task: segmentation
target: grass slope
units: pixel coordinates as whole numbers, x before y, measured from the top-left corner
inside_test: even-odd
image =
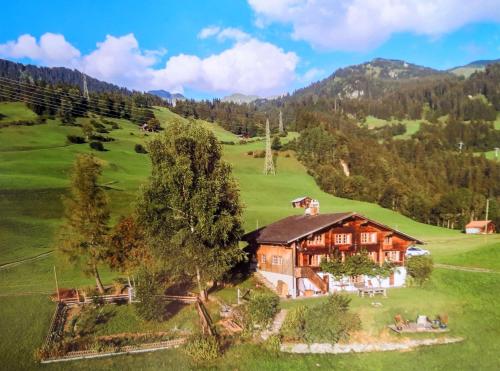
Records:
[[[37,116],[34,112],[28,109],[25,103],[19,102],[0,102],[0,112],[3,116],[0,116],[0,127],[5,126],[14,121],[29,121],[34,120]]]
[[[376,128],[396,123],[403,123],[406,127],[406,131],[404,134],[395,136],[394,138],[399,139],[397,138],[404,139],[409,138],[419,130],[421,121],[422,122],[426,120],[410,120],[406,119],[402,120],[393,120],[389,121],[377,118],[373,116],[366,116],[366,123],[370,129]]]
[[[428,288],[391,291],[389,300],[380,313],[374,311],[367,301],[354,300],[353,305],[362,315],[367,325],[379,330],[397,309],[413,315],[422,311],[437,311],[449,306],[455,334],[467,336],[468,340],[461,344],[419,350],[414,352],[334,356],[321,355],[303,356],[272,355],[253,345],[235,346],[223,358],[210,366],[226,369],[306,369],[310,368],[367,369],[423,369],[461,367],[466,368],[493,369],[497,364],[500,305],[500,297],[495,293],[500,283],[500,275],[471,273],[439,270]],[[30,127],[9,127],[0,129],[0,264],[34,255],[52,248],[53,233],[59,222],[62,210],[60,198],[68,184],[69,169],[77,153],[90,152],[88,145],[68,145],[64,139],[68,133],[80,133],[78,128],[61,126],[58,121],[50,121],[46,124]],[[337,198],[322,192],[295,157],[278,156],[276,176],[263,176],[263,160],[247,155],[248,151],[264,149],[264,142],[224,146],[224,158],[232,164],[241,188],[242,199],[246,205],[244,216],[245,228],[249,230],[288,215],[301,212],[290,207],[289,201],[297,196],[308,195],[321,201],[321,212],[354,210],[428,241],[436,261],[450,263],[498,268],[492,260],[496,259],[500,243],[499,236],[466,236],[457,232],[420,224],[391,211],[372,204]],[[42,343],[54,307],[46,297],[54,290],[53,267],[57,269],[60,287],[71,287],[92,284],[92,279],[86,277],[53,254],[46,258],[7,269],[0,269],[0,291],[2,298],[0,309],[0,363],[11,369],[27,370],[40,367],[33,361],[33,350]],[[130,122],[120,120],[121,129],[112,131],[110,135],[117,140],[104,144],[109,151],[96,154],[104,163],[104,182],[111,184],[109,192],[115,218],[130,211],[138,189],[147,177],[150,167],[147,157],[134,152],[133,146],[148,139]],[[161,368],[184,369],[192,366],[180,351],[166,351],[149,354],[44,366],[43,369],[156,369]],[[200,123],[212,129],[221,140],[235,140],[234,135],[211,123]],[[166,109],[160,109],[155,112],[162,122],[177,117]],[[116,274],[103,267],[101,276],[108,283]],[[120,321],[132,314],[122,313]]]

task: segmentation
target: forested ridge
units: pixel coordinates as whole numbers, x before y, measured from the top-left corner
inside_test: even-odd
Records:
[[[42,117],[59,117],[64,123],[69,124],[73,123],[75,117],[85,116],[91,113],[109,117],[127,119],[142,125],[155,116],[150,109],[154,106],[162,106],[166,104],[164,100],[156,96],[128,90],[87,76],[87,84],[89,92],[89,100],[83,96],[83,73],[65,68],[50,68],[25,65],[0,59],[0,101],[23,101],[36,113]]]
[[[269,118],[273,129],[277,131],[280,110],[287,129],[301,132],[300,139],[289,144],[287,148],[296,150],[299,158],[324,190],[337,196],[374,202],[423,222],[461,229],[469,220],[484,218],[486,199],[490,200],[489,218],[500,224],[500,162],[486,159],[480,152],[492,150],[500,145],[500,132],[494,125],[500,106],[500,64],[490,65],[466,78],[397,61],[375,60],[370,63],[339,70],[328,78],[296,92],[273,100],[261,100],[248,104],[225,103],[219,100],[179,102],[174,109],[178,114],[218,122],[233,133],[251,136],[262,135],[265,119]],[[397,137],[405,132],[406,128],[399,120],[421,120],[419,131],[408,138]],[[368,115],[396,122],[376,129],[369,129],[365,121]],[[346,176],[341,161],[349,167],[350,175]]]

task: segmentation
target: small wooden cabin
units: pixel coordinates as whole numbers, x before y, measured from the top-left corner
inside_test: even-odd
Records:
[[[496,227],[495,229],[495,224],[490,220],[478,220],[476,221],[472,221],[466,225],[465,230],[466,234],[490,234],[495,233]]]
[[[413,244],[423,244],[420,240],[375,221],[354,212],[343,213],[291,216],[283,219],[245,235],[244,240],[248,242],[256,265],[257,271],[273,284],[293,297],[303,295],[307,292],[327,293],[332,291],[332,276],[321,271],[320,264],[323,259],[328,259],[331,254],[338,252],[344,260],[346,256],[355,254],[362,249],[366,250],[374,261],[382,265],[385,261],[389,261],[400,267],[404,266],[406,249]],[[402,267],[399,271],[404,271],[404,277],[396,281],[393,275],[388,281],[388,286],[402,286],[407,273]]]
[[[291,202],[293,208],[308,208],[312,200],[312,198],[307,196],[302,196],[304,197],[300,197],[293,200]]]

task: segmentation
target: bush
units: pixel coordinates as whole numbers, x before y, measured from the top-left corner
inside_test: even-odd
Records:
[[[281,349],[281,338],[279,335],[273,334],[275,335],[272,335],[266,340],[264,344],[264,348],[268,351],[272,353],[279,354],[279,353]]]
[[[94,141],[89,143],[90,147],[91,148],[98,151],[105,151],[105,149],[102,143]]]
[[[136,310],[139,316],[147,320],[162,320],[166,314],[166,302],[161,296],[163,293],[162,287],[156,275],[149,272],[144,269],[139,273],[136,288],[137,286],[137,298],[138,302],[136,305]]]
[[[257,151],[254,151],[253,153],[253,157],[256,158],[264,158],[265,156],[265,151],[261,150]]]
[[[213,360],[217,358],[221,355],[221,348],[219,343],[214,336],[207,336],[198,334],[191,337],[188,341],[184,349],[187,354],[196,362],[199,363],[205,361],[209,361]]]
[[[272,141],[271,148],[271,149],[275,151],[279,151],[282,147],[282,145],[279,136],[275,136]]]
[[[247,311],[249,319],[254,325],[265,326],[269,325],[269,324],[277,313],[279,309],[279,299],[277,295],[257,293],[252,296],[249,301]]]
[[[135,144],[134,149],[136,153],[146,154],[148,153],[145,147],[141,144]]]
[[[433,262],[432,258],[428,255],[424,255],[422,256],[417,256],[409,257],[406,262],[407,270],[409,276],[421,287],[425,282],[429,280],[432,273],[433,267]]]
[[[308,342],[329,342],[333,344],[341,340],[347,340],[351,332],[361,329],[361,322],[358,315],[349,312],[349,306],[351,299],[344,295],[334,294],[329,297],[327,301],[311,308],[307,310],[305,317],[305,337]]]
[[[281,329],[281,333],[283,337],[289,340],[305,340],[305,326],[306,320],[307,306],[302,305],[290,310],[287,315]]]
[[[253,151],[249,151],[248,150],[247,155],[251,156],[255,153]]]
[[[90,135],[90,139],[95,140],[93,141],[109,142],[114,141],[114,138],[110,137],[108,137],[96,134],[92,134],[94,135]]]
[[[67,138],[68,142],[75,144],[82,144],[86,142],[85,140],[86,139],[82,137],[77,135],[67,135]]]
[[[235,142],[233,141],[220,141],[221,144],[226,145],[235,145]]]

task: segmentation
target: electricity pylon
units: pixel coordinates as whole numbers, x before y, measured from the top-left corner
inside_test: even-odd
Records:
[[[83,75],[83,95],[86,100],[89,100],[89,93],[87,83],[86,75],[84,73]]]
[[[266,140],[265,159],[264,174],[266,175],[270,174],[275,175],[275,170],[272,151],[271,144],[271,137],[270,132],[269,121],[267,118],[266,123]]]
[[[280,109],[279,116],[279,134],[283,134],[284,132],[284,127],[282,115],[282,111]]]

